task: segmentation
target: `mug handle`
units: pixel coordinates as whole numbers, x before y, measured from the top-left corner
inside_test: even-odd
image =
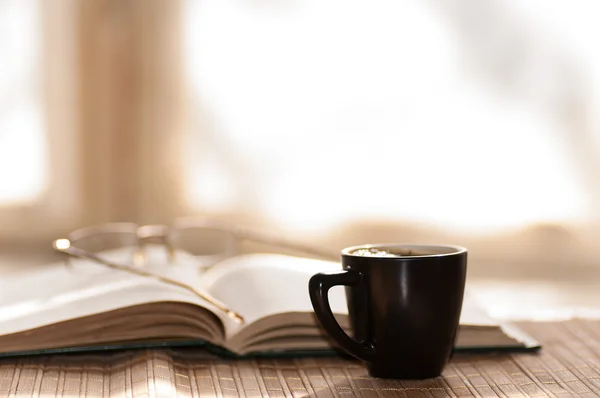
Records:
[[[342,270],[329,272],[319,273],[312,276],[309,281],[309,293],[313,308],[316,316],[321,325],[325,330],[346,352],[359,359],[369,362],[375,354],[375,349],[372,343],[366,342],[360,342],[352,338],[345,333],[336,320],[332,312],[328,296],[329,289],[334,286],[340,285],[347,286],[354,286],[360,284],[362,279],[362,274],[357,271],[351,270]]]

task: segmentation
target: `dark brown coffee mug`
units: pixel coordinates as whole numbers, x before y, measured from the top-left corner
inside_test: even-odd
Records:
[[[385,244],[381,245],[366,245],[347,248],[342,251],[342,270],[312,275],[309,284],[309,294],[317,318],[323,328],[341,348],[349,354],[365,362],[370,375],[378,378],[421,379],[440,376],[450,357],[455,343],[462,306],[467,267],[467,250],[461,247],[449,246]],[[335,285],[344,285],[353,337],[348,336],[334,318],[328,299],[328,290]]]

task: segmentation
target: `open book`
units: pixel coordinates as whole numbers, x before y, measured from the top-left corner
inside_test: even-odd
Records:
[[[121,271],[112,270],[91,262],[71,270],[57,263],[32,272],[3,277],[0,281],[0,355],[10,355],[81,350],[157,346],[202,345],[224,355],[238,356],[281,355],[335,352],[336,347],[319,326],[314,315],[307,289],[309,278],[317,272],[340,269],[340,263],[274,254],[247,254],[230,258],[201,273],[192,261],[167,266],[158,249],[150,256],[149,269],[199,288],[245,317],[244,324],[238,324],[222,311],[185,289]],[[463,308],[456,349],[536,349],[538,344],[515,328],[500,324],[487,317],[467,293]],[[349,329],[347,310],[343,287],[335,287],[329,292],[332,309],[343,328]]]

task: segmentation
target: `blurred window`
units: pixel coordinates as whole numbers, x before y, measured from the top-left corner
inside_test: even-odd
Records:
[[[425,226],[439,232],[438,237],[468,243],[489,237],[490,259],[511,243],[512,258],[497,260],[506,264],[526,258],[541,265],[546,255],[562,265],[576,253],[592,261],[600,249],[585,228],[600,228],[600,47],[595,45],[600,29],[594,18],[600,6],[593,1],[454,0],[449,2],[347,1],[273,1],[109,0],[79,1],[5,0],[0,2],[0,231],[0,237],[31,242],[33,234],[44,245],[69,229],[103,222],[167,223],[178,216],[205,214],[232,217],[249,215],[263,224],[310,237],[326,235],[341,225],[370,220],[380,225],[385,240],[396,240],[396,227],[408,226],[406,237]],[[523,239],[516,231],[547,225]],[[589,242],[568,239],[572,232],[581,233]]]
[[[0,206],[7,206],[32,202],[42,193],[47,183],[47,150],[40,89],[40,47],[41,29],[38,2],[30,0],[3,0],[0,4],[0,61],[1,68],[0,79]]]
[[[598,212],[599,187],[598,151],[590,111],[598,109],[600,89],[600,49],[593,38],[600,37],[600,28],[594,19],[595,2],[531,2],[508,1],[401,2],[390,0],[369,2],[343,1],[227,1],[186,3],[186,53],[189,77],[194,95],[195,132],[188,147],[190,160],[189,199],[198,209],[226,211],[240,207],[257,212],[287,227],[314,230],[360,217],[415,222],[463,232],[493,232],[540,223],[577,224],[589,222]]]
[[[76,69],[73,0],[57,0],[50,2],[38,0],[2,0],[0,4],[0,238],[1,251],[11,250],[17,246],[29,249],[48,246],[48,239],[63,230],[66,224],[72,223],[78,215],[76,170],[75,121],[77,117],[76,98]]]

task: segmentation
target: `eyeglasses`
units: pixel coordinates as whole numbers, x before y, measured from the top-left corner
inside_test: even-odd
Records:
[[[293,242],[277,236],[273,236],[247,229],[241,228],[225,222],[207,219],[193,219],[187,218],[177,220],[171,225],[138,225],[134,223],[111,223],[79,229],[70,233],[67,237],[55,240],[52,245],[56,251],[65,255],[65,265],[73,267],[72,258],[79,258],[89,260],[115,270],[120,270],[176,286],[186,290],[207,301],[238,323],[245,322],[242,316],[214,298],[185,283],[148,270],[148,258],[145,248],[149,245],[160,245],[166,249],[168,264],[175,266],[179,261],[178,256],[185,256],[185,263],[190,262],[201,269],[208,269],[224,259],[237,255],[241,252],[242,241],[250,241],[302,253],[311,256],[329,260],[336,260],[337,256],[326,250]]]

